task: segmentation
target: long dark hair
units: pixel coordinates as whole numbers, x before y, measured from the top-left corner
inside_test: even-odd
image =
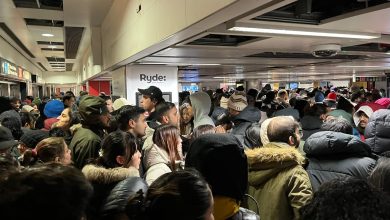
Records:
[[[178,148],[179,140],[180,136],[178,128],[172,125],[160,125],[162,126],[158,126],[154,132],[153,139],[153,143],[167,152],[170,160],[171,169],[174,170],[176,169],[175,162],[176,160],[180,160],[182,159],[178,150]]]
[[[109,134],[102,142],[102,156],[98,158],[95,162],[98,165],[108,168],[113,168],[122,166],[127,168],[130,167],[130,163],[133,155],[137,152],[137,148],[136,139],[131,133],[118,130]],[[119,155],[124,156],[125,160],[123,165],[117,163],[116,158]]]
[[[376,166],[375,168],[368,179],[368,181],[378,189],[385,192],[390,195],[390,158],[386,157],[381,157],[378,161]]]

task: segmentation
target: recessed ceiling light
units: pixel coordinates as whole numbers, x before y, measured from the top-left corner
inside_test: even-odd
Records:
[[[47,37],[54,37],[54,35],[49,33],[45,33],[43,34],[42,35],[42,36]]]

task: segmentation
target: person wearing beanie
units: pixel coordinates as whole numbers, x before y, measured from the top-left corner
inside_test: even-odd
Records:
[[[245,133],[248,127],[253,123],[260,122],[261,114],[260,110],[252,106],[248,106],[246,97],[244,92],[237,91],[231,95],[228,102],[229,117],[233,124],[231,133],[239,139],[244,146],[245,144]],[[248,145],[244,147],[249,147]]]
[[[104,134],[104,129],[109,126],[110,119],[110,115],[108,110],[106,104],[105,100],[99,97],[93,96],[85,96],[81,101],[79,105],[79,113],[82,126],[76,130],[69,146],[72,154],[72,159],[74,160],[74,164],[77,168],[82,169],[89,159],[95,158],[99,157],[100,144]]]
[[[57,100],[51,100],[45,105],[44,110],[44,115],[48,118],[44,120],[44,130],[48,130],[47,131],[51,129],[52,125],[58,121],[57,117],[60,116],[64,108],[64,104],[61,101]]]
[[[356,127],[359,132],[361,140],[364,141],[365,141],[365,137],[364,135],[365,129],[369,120],[369,119],[374,112],[380,109],[385,109],[385,107],[375,103],[369,103],[365,104],[362,104],[354,114],[353,117],[354,123]]]
[[[211,107],[211,100],[208,94],[204,92],[198,92],[191,94],[189,97],[191,103],[192,109],[194,116],[193,122],[194,124],[194,129],[199,126],[202,125],[208,124],[214,126],[215,126],[214,122],[213,121],[209,116],[210,111]]]
[[[199,171],[209,184],[214,198],[214,216],[216,220],[235,219],[254,219],[258,220],[259,218],[254,212],[240,207],[240,202],[243,200],[247,190],[248,182],[248,164],[244,149],[239,140],[234,136],[230,134],[204,134],[199,137],[192,143],[186,158],[185,164],[186,168],[194,168]]]
[[[299,131],[299,124],[293,118],[286,116],[279,116],[272,119],[268,124],[267,135],[270,142],[262,147],[253,149],[249,149],[245,151],[248,158],[248,172],[249,170],[248,181],[249,185],[248,194],[254,197],[256,203],[248,199],[248,206],[252,211],[257,209],[257,203],[259,208],[260,218],[263,220],[286,219],[300,219],[300,209],[310,202],[313,193],[309,177],[303,166],[305,159],[297,149],[300,143],[301,134]]]
[[[115,100],[113,104],[113,110],[115,111],[121,108],[122,106],[126,105],[130,105],[130,103],[127,99],[123,98],[119,98]]]
[[[34,149],[39,142],[44,139],[49,138],[49,132],[42,130],[28,130],[20,137],[18,148],[21,155],[18,159],[20,160],[18,161],[23,161],[23,156],[27,149]],[[25,164],[21,164],[22,166],[27,165]]]

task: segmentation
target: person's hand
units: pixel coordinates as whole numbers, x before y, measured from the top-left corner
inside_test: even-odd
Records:
[[[216,127],[215,128],[215,132],[218,133],[226,133],[226,131],[224,127],[220,125]]]

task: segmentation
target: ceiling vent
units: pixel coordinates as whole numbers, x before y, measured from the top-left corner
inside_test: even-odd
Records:
[[[235,47],[248,42],[250,41],[267,39],[266,38],[250,36],[230,35],[210,34],[203,37],[197,39],[188,43],[187,44],[187,45],[208,46],[226,46]]]
[[[322,45],[319,45],[313,46],[312,52],[313,56],[321,58],[325,58],[332,57],[336,56],[341,50],[341,46],[337,44],[326,44]]]

